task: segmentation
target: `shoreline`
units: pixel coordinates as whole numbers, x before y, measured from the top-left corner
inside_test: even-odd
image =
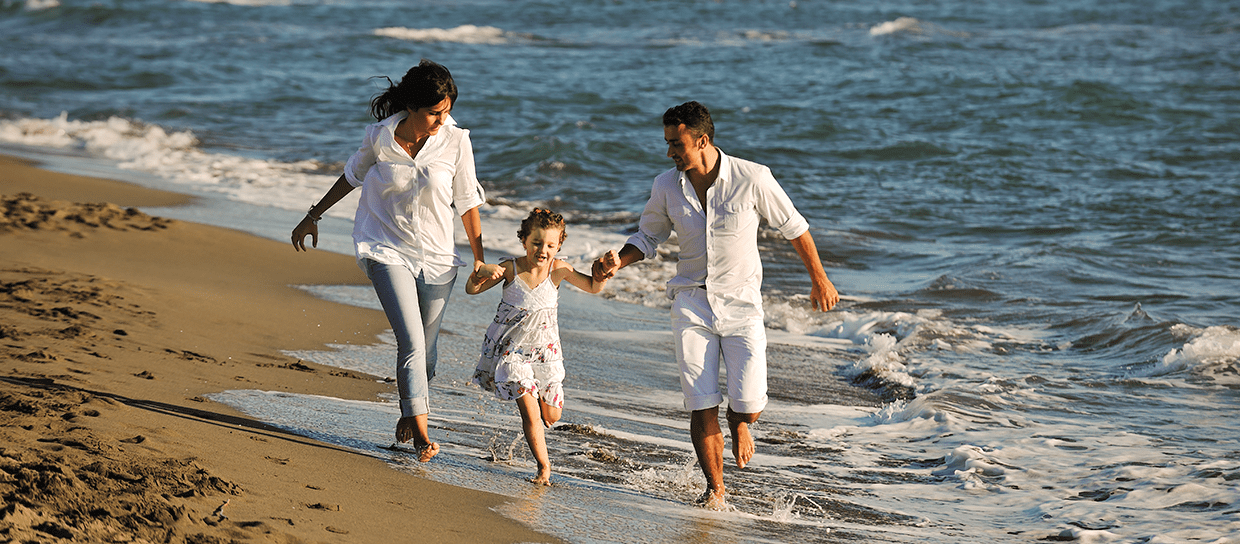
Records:
[[[153,217],[126,206],[171,206],[188,204],[193,197],[107,180],[38,169],[38,162],[0,155],[0,189],[6,213],[0,227],[0,251],[9,257],[0,269],[0,351],[8,363],[0,377],[0,435],[6,445],[0,449],[0,533],[11,539],[204,542],[254,539],[299,542],[368,542],[416,535],[422,540],[485,542],[559,542],[495,512],[496,507],[518,499],[433,482],[393,469],[384,461],[277,429],[205,398],[209,394],[239,387],[372,401],[395,388],[373,376],[323,366],[282,355],[280,350],[321,349],[328,344],[372,344],[388,326],[382,312],[320,300],[292,285],[367,285],[352,257],[320,250],[298,255],[286,244],[227,229]]]

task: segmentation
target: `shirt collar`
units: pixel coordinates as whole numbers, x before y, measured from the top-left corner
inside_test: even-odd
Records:
[[[392,130],[395,130],[395,126],[401,121],[407,118],[409,114],[408,110],[404,110],[392,115],[380,122],[380,124],[388,127]],[[443,126],[455,126],[458,124],[453,117],[449,114]]]
[[[719,156],[719,171],[714,184],[728,184],[731,180],[731,159],[721,149],[716,146]],[[691,185],[687,177],[687,173],[683,171],[679,171],[679,180],[682,187]]]
[[[724,151],[716,146],[716,149],[719,154],[719,172],[715,183],[729,183],[731,180],[732,169],[730,164],[731,158],[723,152]]]
[[[392,115],[377,124],[383,128],[379,136],[379,143],[382,148],[393,150],[400,150],[400,152],[391,154],[389,160],[396,162],[407,162],[412,160],[396,141],[395,136],[395,130],[400,121],[408,117],[408,111],[406,110]],[[439,132],[428,139],[427,146],[438,145],[437,142],[441,142],[447,127],[456,125],[456,120],[449,115]]]

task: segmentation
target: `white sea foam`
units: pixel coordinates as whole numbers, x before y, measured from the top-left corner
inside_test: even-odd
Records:
[[[58,7],[62,4],[57,0],[25,0],[23,9],[27,11],[40,11]]]
[[[944,36],[960,38],[970,37],[971,33],[949,29],[911,17],[900,17],[894,20],[881,23],[870,28],[869,33],[872,36],[900,35],[919,36]]]
[[[120,168],[149,173],[180,187],[181,191],[193,194],[221,194],[230,199],[265,207],[303,207],[317,200],[338,175],[320,173],[321,165],[313,161],[285,162],[247,158],[204,151],[198,147],[198,139],[189,131],[169,132],[159,126],[116,117],[101,121],[69,120],[66,112],[53,119],[32,119],[0,120],[0,141],[35,146],[81,150],[91,155],[117,161]],[[329,215],[352,218],[358,195],[349,195],[343,204],[335,206]]]
[[[1240,491],[1224,477],[1240,468],[1234,459],[1204,458],[1189,445],[1177,455],[1152,458],[1148,452],[1163,441],[1106,427],[1093,427],[1074,417],[1058,418],[1039,417],[1018,426],[992,427],[935,406],[932,396],[892,404],[872,416],[877,426],[853,419],[837,427],[816,429],[807,434],[846,449],[834,456],[851,466],[887,465],[900,460],[939,457],[939,461],[923,468],[896,469],[950,486],[885,482],[857,485],[880,498],[870,503],[876,507],[923,515],[940,522],[966,515],[978,522],[992,520],[1017,530],[1057,523],[1053,532],[1031,533],[1034,539],[1055,534],[1085,539],[1109,537],[1125,542],[1176,542],[1202,538],[1211,541],[1240,525],[1229,513],[1240,500]],[[1180,523],[1168,523],[1166,511],[1199,511]],[[981,494],[987,497],[982,503],[970,498]],[[1211,519],[1210,529],[1199,525]],[[1021,511],[1030,517],[1021,522]]]
[[[471,44],[484,44],[495,45],[507,43],[517,36],[498,28],[489,26],[462,25],[457,27],[448,29],[434,28],[425,28],[387,27],[374,30],[375,35],[408,41],[421,42],[441,42]]]
[[[740,33],[741,37],[748,41],[767,42],[782,41],[787,40],[792,37],[792,34],[786,31],[750,30],[746,30]]]
[[[1208,372],[1214,368],[1230,366],[1234,368],[1240,360],[1240,330],[1231,327],[1216,326],[1196,331],[1193,338],[1180,349],[1173,349],[1156,364],[1134,372],[1136,376],[1146,377],[1163,376],[1184,371],[1197,371]],[[1178,325],[1181,330],[1189,329],[1186,325]]]
[[[869,33],[874,36],[886,35],[904,32],[909,33],[918,33],[922,31],[922,23],[913,17],[900,17],[892,21],[888,21],[871,27]]]

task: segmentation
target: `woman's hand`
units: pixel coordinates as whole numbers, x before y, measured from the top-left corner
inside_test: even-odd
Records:
[[[317,248],[318,229],[317,225],[311,217],[307,214],[301,221],[292,231],[292,243],[296,251],[308,251],[304,243],[305,238],[307,235],[311,236],[312,243],[312,247]]]
[[[297,251],[308,251],[304,242],[306,235],[312,236],[312,247],[317,248],[318,229],[317,222],[330,208],[355,189],[348,181],[346,176],[342,174],[319,202],[310,207],[306,215],[292,231],[292,244]]]

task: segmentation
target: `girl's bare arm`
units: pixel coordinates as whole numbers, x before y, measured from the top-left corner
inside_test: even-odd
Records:
[[[492,264],[481,265],[468,277],[465,288],[466,293],[472,295],[478,294],[486,291],[503,281],[510,281],[514,277],[515,271],[512,267],[512,261],[505,261],[498,265]]]

